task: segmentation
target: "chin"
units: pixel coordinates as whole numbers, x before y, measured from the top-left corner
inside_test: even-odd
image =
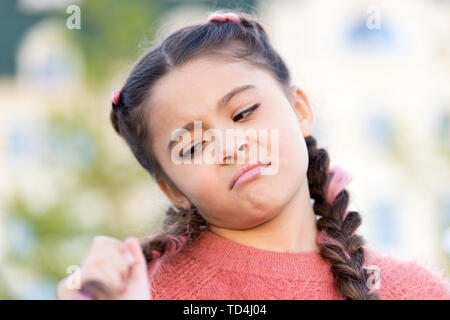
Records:
[[[258,216],[250,216],[248,221],[247,221],[241,225],[241,229],[249,229],[257,227],[273,219],[277,214],[277,212],[268,212],[263,215],[262,214]]]
[[[246,225],[256,226],[260,224],[264,223],[273,218],[279,213],[282,207],[281,203],[276,202],[281,199],[275,199],[271,197],[258,197],[257,202],[253,202],[250,208],[245,209],[246,215],[245,214],[246,220]]]
[[[266,183],[261,182],[257,181],[254,185],[249,185],[244,187],[249,187],[245,190],[245,194],[246,208],[248,205],[248,211],[253,212],[264,212],[270,210],[270,209],[278,199],[276,199],[276,192],[275,194],[273,188]]]

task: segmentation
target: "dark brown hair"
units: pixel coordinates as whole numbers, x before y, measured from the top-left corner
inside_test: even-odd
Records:
[[[155,179],[163,179],[173,186],[151,153],[151,139],[145,117],[148,107],[143,109],[144,101],[148,102],[155,82],[172,69],[185,63],[194,58],[214,55],[229,59],[243,60],[255,66],[268,70],[287,92],[291,81],[289,72],[282,59],[269,43],[268,36],[262,26],[248,14],[240,13],[241,25],[230,21],[222,22],[215,21],[184,27],[171,34],[159,45],[152,47],[134,66],[121,90],[119,100],[112,104],[111,119],[114,128],[118,134],[124,138],[139,162],[150,174]],[[336,282],[337,290],[347,299],[378,299],[378,295],[370,292],[366,285],[367,275],[363,266],[365,260],[364,241],[362,237],[353,233],[361,225],[361,218],[358,212],[350,211],[343,219],[349,200],[349,193],[344,189],[337,195],[333,203],[328,203],[326,199],[327,178],[329,174],[329,157],[326,149],[318,148],[314,136],[305,137],[309,156],[309,164],[307,173],[310,195],[314,200],[313,209],[318,218],[316,227],[339,244],[320,243],[320,256],[331,263],[331,271]],[[196,239],[207,226],[206,222],[194,207],[186,210],[181,208],[171,208],[166,211],[166,217],[161,230],[140,240],[142,249],[148,264],[160,256],[177,252],[187,243]],[[84,283],[82,289],[98,298],[114,296],[107,289],[94,282]],[[348,259],[343,249],[350,255]]]

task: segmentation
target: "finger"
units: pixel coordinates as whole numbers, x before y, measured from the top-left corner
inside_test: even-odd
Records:
[[[85,274],[82,278],[82,289],[84,284],[90,281],[95,281],[100,282],[102,286],[104,286],[110,290],[114,292],[118,292],[122,286],[122,282],[116,271],[115,275],[110,269],[104,269],[98,266],[97,267],[86,270]]]
[[[114,248],[122,254],[125,255],[127,254],[128,250],[127,246],[121,241],[117,239],[111,237],[105,236],[96,236],[94,238],[92,246],[90,252],[101,252],[106,248],[114,247],[112,248]]]
[[[95,242],[89,256],[99,258],[94,260],[98,261],[104,259],[110,263],[111,262],[120,268],[121,272],[126,274],[129,264],[130,266],[134,261],[129,258],[133,256],[127,246],[123,242],[113,238],[101,236],[96,238],[94,242]]]
[[[125,240],[125,243],[129,250],[132,254],[135,260],[135,262],[132,266],[130,271],[129,278],[132,281],[140,282],[141,281],[148,281],[147,268],[147,264],[144,256],[138,239],[134,237],[130,237]]]
[[[102,281],[114,290],[120,290],[125,286],[128,276],[129,270],[129,266],[124,257],[115,247],[108,246],[110,247],[104,247],[101,252],[97,252],[90,257],[82,267],[82,279],[91,278],[95,277]]]
[[[123,254],[127,254],[128,250],[127,246],[121,241],[117,239],[111,237],[105,236],[96,236],[94,239],[92,249],[94,251],[100,250],[101,248],[108,247],[113,247]]]

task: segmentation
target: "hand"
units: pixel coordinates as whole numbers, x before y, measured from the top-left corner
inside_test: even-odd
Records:
[[[151,300],[151,294],[146,262],[137,238],[133,237],[128,238],[123,242],[117,239],[105,236],[96,236],[88,254],[83,263],[80,270],[81,282],[82,284],[92,280],[99,282],[114,294],[114,298],[119,300],[142,299]],[[73,274],[59,281],[57,288],[57,298],[69,300],[82,299],[79,289],[72,289],[67,285],[70,278]]]

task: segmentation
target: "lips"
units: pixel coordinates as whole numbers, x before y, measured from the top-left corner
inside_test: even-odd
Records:
[[[251,164],[247,164],[240,167],[233,173],[230,184],[230,189],[234,189],[233,188],[237,180],[243,175],[247,172],[251,170],[256,167],[261,166],[270,165],[270,161],[269,163],[257,162],[259,163]]]

